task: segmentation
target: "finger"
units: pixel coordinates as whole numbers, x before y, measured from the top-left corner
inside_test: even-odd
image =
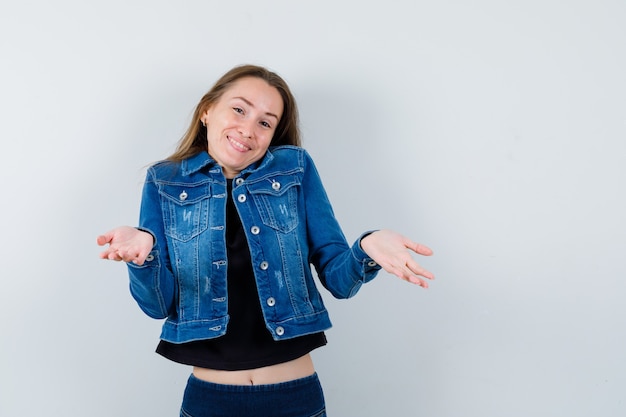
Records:
[[[148,254],[149,253],[138,253],[134,259],[133,258],[132,262],[139,266],[143,265],[145,261]]]
[[[428,283],[424,280],[420,278],[411,271],[409,267],[405,265],[400,267],[391,267],[386,270],[396,276],[403,280],[416,285],[420,286],[424,288],[428,288]]]
[[[136,259],[138,254],[126,251],[118,251],[118,254],[122,261],[127,262],[134,262]]]
[[[106,252],[103,252],[101,257],[104,259],[115,261],[120,261],[123,259],[114,251],[110,251]]]
[[[410,249],[416,253],[425,256],[429,256],[433,255],[433,250],[425,245],[415,242],[412,241],[407,239],[405,243],[406,247]]]
[[[110,259],[111,254],[115,251],[108,249],[104,251],[103,251],[99,254],[99,258],[107,260]]]
[[[427,287],[428,289],[428,282],[422,279],[415,275],[408,273],[407,273],[404,279],[408,282],[422,287],[426,289]]]
[[[145,258],[147,257],[147,254],[143,254],[142,252],[138,251],[134,251],[132,252],[126,252],[122,257],[123,260],[128,263],[132,262],[133,263],[140,266],[145,262]]]
[[[412,276],[408,281],[416,285],[420,286],[425,289],[429,288],[428,282],[421,279],[415,276]]]
[[[412,260],[407,263],[407,267],[410,272],[415,275],[421,276],[428,279],[432,280],[435,278],[433,273],[420,266],[419,264]]]
[[[389,263],[390,269],[394,270],[394,274],[404,279],[413,276],[420,276],[432,280],[435,278],[433,273],[429,271],[424,268],[418,263],[407,253],[402,256],[397,258],[394,263]]]

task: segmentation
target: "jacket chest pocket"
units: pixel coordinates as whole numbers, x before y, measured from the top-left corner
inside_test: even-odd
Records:
[[[210,183],[204,183],[202,184],[161,184],[159,188],[159,192],[162,198],[162,206],[165,234],[175,239],[182,241],[187,241],[197,236],[208,228],[209,204],[211,193]]]
[[[296,177],[288,176],[280,176],[273,179],[249,185],[248,190],[252,196],[262,220],[264,224],[277,230],[285,233],[290,232],[298,226],[297,204],[300,187],[300,182]]]

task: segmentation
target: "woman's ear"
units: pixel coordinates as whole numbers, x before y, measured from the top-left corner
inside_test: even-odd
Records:
[[[208,121],[209,115],[209,110],[207,110],[200,116],[200,120],[202,124],[202,125],[206,127]]]

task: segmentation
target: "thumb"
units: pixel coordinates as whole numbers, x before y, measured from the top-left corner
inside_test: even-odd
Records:
[[[111,237],[110,233],[107,233],[103,235],[99,235],[97,238],[97,244],[100,246],[107,245],[105,244],[110,243],[111,239]]]

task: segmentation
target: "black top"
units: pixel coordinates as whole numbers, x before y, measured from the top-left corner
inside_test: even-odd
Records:
[[[218,338],[176,344],[161,340],[157,348],[156,352],[171,360],[184,364],[212,369],[227,370],[239,370],[259,368],[289,361],[298,358],[327,343],[324,332],[278,341],[274,340],[265,325],[256,285],[247,241],[240,218],[230,195],[232,190],[232,180],[228,180],[228,195],[226,219],[227,270],[228,308],[230,318],[226,334]]]

